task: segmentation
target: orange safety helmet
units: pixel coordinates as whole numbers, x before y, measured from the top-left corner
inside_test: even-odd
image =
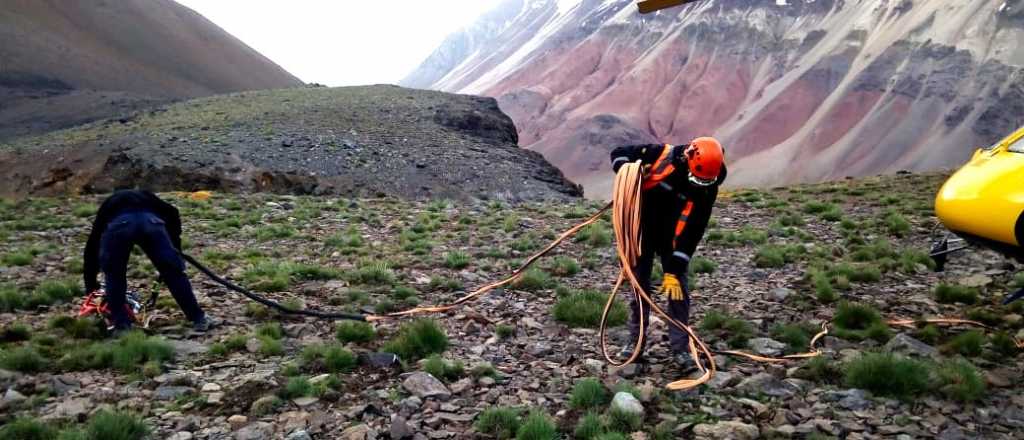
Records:
[[[684,152],[689,168],[689,180],[696,185],[707,186],[714,184],[719,178],[724,162],[724,150],[719,141],[711,137],[700,137],[693,140],[686,148]]]

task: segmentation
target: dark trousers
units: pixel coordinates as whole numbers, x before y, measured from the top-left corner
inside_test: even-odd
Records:
[[[672,257],[673,250],[669,248],[660,248],[653,245],[659,242],[671,244],[671,240],[643,240],[641,252],[634,271],[643,289],[656,302],[660,295],[651,289],[651,276],[656,255],[662,257],[663,267],[667,259]],[[687,286],[686,274],[682,274],[679,279],[685,294],[683,301],[667,299],[668,305],[666,312],[674,319],[689,325],[690,295]],[[669,331],[671,348],[674,353],[689,353],[689,334],[671,325]],[[640,320],[639,305],[635,298],[631,305],[632,312],[629,325],[633,342],[640,334]],[[650,318],[650,307],[645,306],[643,312],[645,322],[649,328]],[[645,345],[640,347],[642,355],[646,345],[646,334],[645,336]]]
[[[125,301],[127,286],[127,272],[129,257],[134,246],[138,245],[154,265],[187,319],[196,321],[204,317],[185,272],[184,263],[173,246],[163,220],[150,212],[132,212],[119,215],[109,223],[102,236],[100,251],[100,264],[105,277],[106,298],[116,328],[128,328],[132,325],[125,309]]]

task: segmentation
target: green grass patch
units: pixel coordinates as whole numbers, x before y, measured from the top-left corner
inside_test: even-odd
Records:
[[[553,314],[556,320],[563,322],[572,327],[595,328],[599,326],[601,318],[607,300],[607,296],[597,291],[587,290],[573,292],[560,298],[553,307]],[[616,299],[613,304],[608,316],[608,325],[613,327],[623,325],[627,318],[627,310],[620,300]]]
[[[336,343],[323,344],[308,346],[304,348],[301,354],[301,358],[303,366],[307,371],[311,371],[333,373],[339,373],[348,372],[354,369],[357,364],[357,358],[353,353]]]
[[[283,343],[279,340],[269,336],[258,336],[259,344],[258,352],[264,357],[279,356],[284,354],[284,348]]]
[[[1016,345],[1015,339],[1005,332],[997,332],[990,337],[989,341],[995,354],[999,358],[1015,357],[1019,353],[1020,349]]]
[[[549,270],[553,274],[560,277],[570,277],[578,274],[581,270],[579,263],[573,258],[566,256],[558,256],[553,259],[551,266]]]
[[[388,263],[379,261],[365,260],[360,262],[354,270],[348,273],[348,278],[352,283],[367,285],[378,285],[382,286],[395,284],[397,276]]]
[[[891,337],[891,331],[882,318],[878,311],[869,305],[847,302],[842,302],[837,306],[833,321],[832,333],[837,337],[857,341],[871,339],[881,342],[887,342]]]
[[[941,392],[952,399],[962,402],[971,402],[976,401],[984,397],[986,390],[986,383],[983,377],[971,363],[962,359],[957,359],[952,361],[940,363],[935,371],[940,387]]]
[[[16,266],[28,266],[33,262],[34,256],[32,252],[23,249],[21,250],[14,250],[7,253],[0,257],[0,262],[5,266],[13,267]]]
[[[444,254],[444,266],[448,268],[459,270],[468,267],[470,262],[470,257],[467,253],[459,251],[452,251]]]
[[[85,426],[80,429],[71,428],[62,432],[57,440],[139,440],[151,438],[152,430],[141,417],[131,412],[102,410],[91,416]]]
[[[714,273],[717,269],[717,264],[713,261],[709,259],[702,257],[697,256],[693,258],[689,265],[689,269],[692,273],[701,274],[710,274]]]
[[[0,353],[0,365],[3,369],[27,373],[34,373],[42,371],[46,368],[49,362],[35,348],[27,346],[23,346],[5,350]]]
[[[20,417],[9,422],[0,427],[0,440],[53,440],[58,438],[59,432],[50,422],[45,423],[29,417]]]
[[[573,434],[576,439],[587,440],[595,439],[600,435],[604,433],[604,423],[599,414],[595,412],[589,412],[582,416],[578,421],[574,429]]]
[[[336,327],[335,335],[337,339],[344,343],[354,343],[359,344],[373,341],[376,337],[376,331],[372,325],[366,322],[350,321],[340,322]]]
[[[889,210],[883,220],[885,227],[889,234],[898,237],[904,237],[910,232],[911,228],[910,222],[906,220],[906,218],[898,212],[894,210]]]
[[[928,390],[930,373],[927,364],[919,361],[887,353],[866,353],[844,365],[844,384],[849,387],[865,389],[879,395],[901,398],[908,398]]]
[[[507,339],[515,336],[516,332],[516,328],[514,325],[504,324],[499,324],[495,326],[495,335],[500,339]]]
[[[574,241],[584,243],[595,248],[606,247],[610,245],[612,241],[612,233],[609,227],[603,222],[598,222],[585,227],[576,234]]]
[[[710,333],[723,340],[727,341],[728,345],[733,348],[741,348],[746,347],[748,340],[753,337],[754,333],[753,326],[748,322],[742,319],[730,315],[721,311],[712,309],[705,314],[701,322],[700,327],[702,331]]]
[[[296,376],[288,379],[287,383],[280,393],[282,398],[287,399],[295,399],[295,398],[312,396],[314,393],[314,386],[310,383],[308,378],[304,376]]]
[[[779,324],[773,327],[771,331],[772,338],[788,344],[788,353],[802,353],[808,351],[811,338],[821,329],[811,324],[803,323]]]
[[[0,330],[0,343],[4,343],[19,342],[29,340],[31,337],[32,328],[22,322],[13,322],[6,325]]]
[[[256,228],[252,235],[259,241],[263,242],[267,241],[285,239],[293,237],[297,234],[296,230],[291,226],[285,225],[269,224],[271,225],[262,225]]]
[[[634,432],[640,430],[643,425],[643,417],[639,414],[631,413],[614,408],[610,408],[606,414],[606,426],[609,431],[614,432]]]
[[[970,287],[958,285],[940,284],[935,288],[934,292],[936,300],[940,303],[947,304],[960,303],[970,305],[976,304],[979,299],[979,295],[977,289]]]
[[[449,382],[455,381],[461,378],[465,375],[465,369],[463,363],[459,361],[453,361],[442,358],[440,355],[435,353],[426,358],[423,362],[423,370],[442,381]]]
[[[591,377],[582,379],[575,384],[570,397],[569,403],[572,408],[582,410],[591,409],[595,409],[605,406],[609,401],[609,393],[603,384],[596,378]]]
[[[513,282],[512,286],[519,290],[529,291],[533,292],[549,288],[553,288],[555,283],[549,274],[542,270],[535,268],[531,268],[526,271],[517,279]]]
[[[843,371],[835,361],[823,355],[820,355],[809,360],[797,370],[795,377],[820,383],[827,384],[836,384],[842,381],[843,375]]]
[[[518,410],[506,407],[493,407],[485,410],[479,415],[474,425],[475,429],[479,432],[493,437],[497,439],[507,440],[513,438],[516,434],[520,426],[520,420]]]
[[[823,304],[831,304],[839,299],[839,295],[834,288],[830,279],[825,273],[819,271],[815,271],[810,274],[811,283],[814,289],[816,299]]]
[[[556,440],[559,436],[558,431],[553,421],[550,416],[540,410],[533,410],[529,414],[523,421],[516,432],[516,440]]]
[[[431,354],[442,353],[448,348],[448,339],[442,327],[435,321],[431,319],[418,319],[402,326],[397,335],[382,347],[382,351],[396,354],[405,361],[409,362],[421,359]]]
[[[797,262],[801,256],[806,253],[806,248],[800,245],[772,245],[765,245],[760,247],[755,254],[754,259],[755,266],[761,268],[780,268],[789,263]]]
[[[971,330],[959,334],[951,339],[942,347],[942,351],[949,354],[957,354],[969,357],[976,357],[981,355],[986,339],[984,333],[978,330]]]

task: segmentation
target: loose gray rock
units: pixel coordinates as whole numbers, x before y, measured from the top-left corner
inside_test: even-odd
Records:
[[[93,406],[91,398],[71,398],[58,403],[46,418],[65,418],[74,420],[86,415]]]
[[[274,430],[272,424],[267,422],[256,422],[239,429],[235,434],[235,440],[268,440],[272,438]]]
[[[629,414],[642,415],[644,412],[644,408],[641,402],[635,398],[632,394],[625,392],[617,392],[614,397],[611,404],[612,409],[624,412]]]
[[[768,338],[753,338],[748,341],[748,344],[752,351],[758,355],[774,357],[782,354],[788,346],[784,343]]]
[[[451,397],[451,393],[443,383],[428,373],[422,372],[417,372],[412,374],[403,381],[403,387],[408,391],[416,396],[424,399],[434,397],[442,400],[446,400]]]
[[[155,389],[153,397],[158,400],[173,400],[179,397],[192,393],[195,389],[185,386],[162,386]]]
[[[168,436],[168,440],[192,440],[194,436],[191,432],[182,431],[176,433],[169,437]]]
[[[795,293],[793,290],[786,288],[776,288],[771,291],[772,298],[779,302],[784,302],[787,298],[791,296]]]
[[[298,397],[300,398],[293,399],[293,403],[301,408],[305,408],[318,402],[320,400],[316,397]]]
[[[847,390],[826,392],[823,396],[823,400],[836,402],[845,409],[853,411],[857,411],[866,409],[872,407],[873,403],[869,400],[869,394],[865,390],[857,389],[849,389]]]
[[[292,433],[286,437],[286,440],[312,440],[312,438],[308,432],[304,430],[299,430]]]
[[[694,433],[697,439],[746,440],[752,440],[760,437],[760,431],[757,426],[735,421],[726,421],[713,424],[703,424],[697,425],[694,429]]]
[[[0,400],[0,407],[7,407],[24,401],[28,398],[12,388],[6,391],[3,396]]]
[[[713,389],[718,389],[718,390],[736,385],[740,379],[736,374],[725,371],[717,371],[707,383],[707,385]]]
[[[399,440],[413,437],[414,434],[412,430],[405,419],[401,417],[394,417],[390,427],[390,438],[393,440]]]
[[[890,352],[899,353],[926,358],[933,358],[938,356],[938,350],[935,348],[904,333],[900,333],[888,341],[885,346],[885,349]]]
[[[184,357],[202,354],[208,352],[208,347],[201,343],[191,340],[177,340],[171,339],[167,341],[174,349],[176,354]]]
[[[65,395],[81,388],[80,382],[70,377],[60,376],[55,376],[50,381],[50,388],[58,395]]]
[[[378,369],[391,369],[398,368],[400,365],[398,356],[391,353],[367,353],[359,356],[360,364],[368,366]]]
[[[799,391],[796,386],[785,382],[767,373],[760,373],[743,380],[737,387],[741,390],[754,393],[762,393],[774,397],[779,397],[783,398],[793,396]]]
[[[367,440],[369,437],[370,429],[367,425],[361,424],[349,428],[343,431],[340,438],[346,440]]]

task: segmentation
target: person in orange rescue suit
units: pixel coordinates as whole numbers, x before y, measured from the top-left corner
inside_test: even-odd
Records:
[[[707,227],[720,186],[725,180],[724,150],[718,141],[710,137],[700,137],[685,145],[638,145],[618,147],[611,152],[612,167],[616,173],[623,164],[640,161],[644,169],[641,203],[641,252],[634,271],[645,291],[650,292],[652,271],[655,255],[660,256],[665,276],[659,291],[668,298],[667,312],[675,319],[689,325],[690,295],[686,286],[688,265]],[[684,332],[671,325],[669,332],[674,361],[685,367],[692,363],[688,346],[690,337]],[[629,326],[633,342],[639,336],[640,328],[639,306],[634,300]],[[630,342],[623,350],[622,356],[629,356],[634,348]],[[644,322],[649,322],[650,308],[644,307]],[[645,347],[641,345],[638,361],[644,363],[643,352]]]

